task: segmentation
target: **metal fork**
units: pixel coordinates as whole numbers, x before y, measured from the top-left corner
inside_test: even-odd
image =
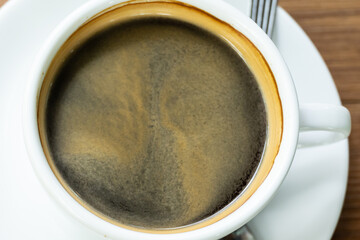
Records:
[[[221,239],[222,240],[255,240],[254,236],[253,235],[247,226],[246,225],[242,227],[229,235]]]
[[[276,15],[277,0],[252,0],[251,17],[263,30],[267,35],[271,38],[274,23]],[[231,234],[220,240],[255,240],[255,238],[247,226],[245,225]]]
[[[275,0],[252,0],[251,18],[266,32],[269,37],[271,37],[276,14],[277,2],[279,1]]]

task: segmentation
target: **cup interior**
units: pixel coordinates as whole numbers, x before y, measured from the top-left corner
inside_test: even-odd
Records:
[[[114,236],[119,236],[120,232],[136,237],[161,234],[170,234],[175,237],[184,234],[202,232],[206,229],[223,226],[219,232],[224,232],[242,225],[252,217],[262,208],[279,186],[289,167],[295,150],[298,127],[296,94],[286,67],[275,47],[261,30],[246,17],[225,3],[214,3],[208,4],[201,0],[195,3],[172,1],[139,1],[121,2],[109,8],[103,3],[90,3],[70,16],[53,34],[36,62],[29,92],[27,98],[33,105],[25,110],[26,123],[24,129],[29,153],[36,171],[44,184],[60,203],[79,219],[101,232],[108,231]],[[85,41],[91,36],[105,27],[129,19],[154,14],[160,16],[176,17],[210,31],[229,43],[238,54],[244,59],[255,75],[264,98],[268,115],[268,135],[262,160],[253,178],[244,191],[222,210],[207,218],[194,224],[174,229],[149,230],[123,225],[105,216],[88,206],[68,187],[51,161],[51,156],[46,139],[46,132],[41,123],[45,117],[45,108],[54,77],[62,63],[71,51]],[[89,14],[93,16],[76,26],[75,22],[83,16]],[[289,96],[289,100],[285,105],[282,99]],[[265,185],[273,187],[264,190]],[[224,12],[229,10],[228,17]],[[95,228],[96,223],[101,223]],[[226,222],[228,227],[223,227]],[[289,141],[285,145],[284,140]],[[286,126],[290,128],[285,131]]]

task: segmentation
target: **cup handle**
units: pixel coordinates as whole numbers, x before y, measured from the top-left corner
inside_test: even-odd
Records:
[[[325,104],[300,104],[300,131],[298,144],[298,148],[302,148],[307,147],[323,145],[339,141],[348,137],[350,133],[351,129],[351,119],[349,111],[344,107],[339,105]]]

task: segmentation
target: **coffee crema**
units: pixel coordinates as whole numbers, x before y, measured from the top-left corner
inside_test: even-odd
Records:
[[[224,23],[192,7],[170,2],[137,3],[117,7],[99,14],[84,25],[67,40],[54,59],[46,74],[40,95],[38,124],[43,147],[49,163],[56,176],[68,192],[85,207],[95,214],[115,224],[142,231],[173,232],[196,228],[218,220],[232,212],[246,200],[264,179],[271,167],[280,143],[282,126],[280,100],[270,91],[278,92],[269,68],[259,52],[246,38]]]

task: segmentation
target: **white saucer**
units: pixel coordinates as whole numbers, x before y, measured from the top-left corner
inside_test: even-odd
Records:
[[[70,222],[53,202],[42,188],[33,172],[27,157],[23,143],[21,124],[21,102],[27,75],[34,57],[51,30],[69,13],[87,0],[66,0],[58,1],[36,0],[11,0],[0,9],[0,167],[0,239],[13,240],[25,239],[32,240],[76,240],[80,239],[93,240],[105,239],[105,237],[98,235],[74,220]],[[257,240],[279,240],[330,239],[337,223],[343,202],[347,182],[348,162],[348,141],[344,141],[326,146],[298,150],[291,169],[279,192],[270,204],[249,225],[255,234]],[[284,57],[292,73],[301,103],[317,102],[324,103],[340,104],[340,100],[332,78],[324,62],[316,49],[303,31],[285,11],[279,8],[275,25],[274,40]],[[234,4],[236,0],[226,0]]]

